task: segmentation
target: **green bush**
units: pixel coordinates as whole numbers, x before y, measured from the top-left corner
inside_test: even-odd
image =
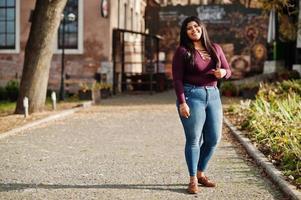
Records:
[[[16,101],[17,101],[18,96],[19,92],[19,82],[16,80],[10,80],[6,85],[6,87],[5,88],[8,99],[13,102]]]
[[[260,89],[258,93],[258,96],[272,102],[276,99],[282,99],[287,98],[289,94],[293,94],[294,93],[298,95],[299,96],[301,96],[301,80],[299,79],[297,80],[289,80],[281,82],[277,82],[269,84],[261,84]]]
[[[300,75],[298,71],[294,70],[283,70],[276,73],[276,78],[278,81],[289,80],[299,79],[300,77]]]
[[[0,86],[0,101],[6,101],[7,100],[7,96],[5,88],[4,88]]]
[[[296,176],[300,176],[301,156],[301,143],[300,145],[301,137],[301,111],[300,96],[291,94],[287,99],[278,99],[273,102],[269,102],[264,99],[259,97],[252,103],[248,112],[247,125],[246,127],[249,129],[252,137],[256,142],[260,144],[261,148],[275,158],[280,160],[280,165],[285,171],[290,170],[290,175]]]
[[[261,84],[260,88],[255,100],[250,103],[249,107],[242,108],[242,106],[233,114],[242,113],[246,116],[243,120],[242,124],[242,128],[248,130],[250,139],[258,144],[258,148],[272,160],[283,170],[285,175],[292,175],[295,180],[300,180],[301,176],[301,102],[301,80],[295,80],[293,81],[286,81],[269,84]],[[298,185],[297,181],[294,182]]]
[[[221,84],[220,88],[222,95],[227,96],[236,96],[237,90],[235,85],[230,81],[225,81]]]
[[[3,116],[5,116],[9,114],[13,114],[14,112],[15,106],[16,108],[16,104],[15,102],[1,101],[0,104],[0,117]]]

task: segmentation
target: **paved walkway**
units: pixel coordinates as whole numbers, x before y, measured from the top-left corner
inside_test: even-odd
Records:
[[[182,199],[237,199],[242,200],[279,199],[285,199],[277,188],[268,180],[261,176],[260,171],[249,162],[245,161],[242,155],[237,152],[234,145],[224,138],[221,143],[209,166],[208,173],[212,178],[218,181],[218,188],[201,188],[201,192],[197,195],[186,195],[186,190],[188,178],[183,150],[184,146],[184,136],[175,108],[173,91],[152,95],[146,95],[118,96],[104,101],[102,105],[89,108],[73,115],[66,119],[46,124],[17,135],[0,140],[0,199],[122,199]]]

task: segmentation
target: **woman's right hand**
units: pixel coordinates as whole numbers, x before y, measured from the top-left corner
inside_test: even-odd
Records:
[[[187,104],[185,103],[183,103],[179,105],[179,111],[181,116],[187,118],[190,116],[190,110]]]

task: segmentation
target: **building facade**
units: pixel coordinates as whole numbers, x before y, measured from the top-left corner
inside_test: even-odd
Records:
[[[146,23],[150,33],[160,35],[163,39],[160,43],[160,53],[164,58],[164,66],[166,74],[170,77],[172,77],[172,60],[175,50],[179,44],[180,30],[180,26],[185,18],[192,15],[199,17],[206,26],[209,35],[213,42],[217,43],[221,46],[230,65],[232,70],[232,79],[241,79],[245,77],[260,73],[262,73],[265,61],[267,56],[266,41],[268,26],[268,21],[266,16],[262,14],[262,10],[253,8],[247,8],[239,4],[216,5],[218,4],[198,5],[193,4],[184,6],[180,5],[170,5],[162,7],[158,10],[153,10],[149,13],[152,17],[146,16]],[[158,18],[159,24],[152,20],[154,18]]]
[[[260,2],[257,0],[160,0],[160,3],[161,7],[167,6],[171,6],[182,5],[182,6],[187,5],[201,5],[216,4],[220,4],[218,5],[225,4],[241,4],[247,7],[257,8],[260,6]]]
[[[62,35],[63,25],[60,26],[54,46],[54,53],[51,65],[49,80],[49,88],[58,90],[61,78],[60,77],[62,62],[62,48],[64,48],[65,56],[65,72],[68,77],[74,77],[80,79],[93,79],[98,72],[101,71],[102,65],[108,66],[112,66],[112,49],[113,29],[117,28],[141,32],[145,32],[144,15],[146,4],[146,0],[118,0],[114,1],[106,0],[69,0],[65,9],[65,23],[64,36]],[[0,6],[0,85],[5,85],[9,80],[21,78],[24,59],[24,52],[31,25],[30,16],[35,5],[35,0],[1,0]]]

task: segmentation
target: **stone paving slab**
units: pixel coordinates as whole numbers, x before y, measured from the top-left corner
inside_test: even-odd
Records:
[[[168,92],[152,95],[116,96],[101,103],[101,105],[92,107],[74,114],[66,119],[46,124],[0,140],[0,199],[155,199],[255,199],[285,199],[280,191],[267,179],[262,177],[258,168],[245,160],[241,154],[237,153],[236,148],[229,140],[223,139],[210,163],[208,175],[218,182],[218,188],[201,188],[201,192],[197,195],[186,195],[188,176],[184,156],[184,134],[174,106],[174,93]]]

